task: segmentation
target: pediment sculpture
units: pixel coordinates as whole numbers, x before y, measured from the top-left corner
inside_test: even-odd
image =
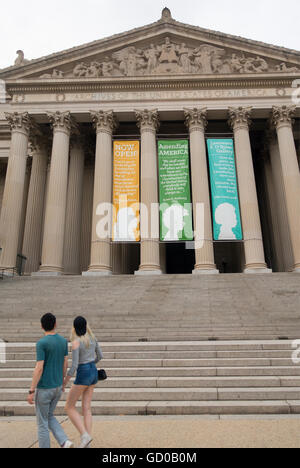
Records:
[[[40,76],[43,78],[61,78],[65,77],[82,78],[92,78],[122,76],[137,76],[179,74],[241,74],[275,72],[295,72],[300,71],[298,67],[291,66],[287,63],[270,63],[262,56],[251,56],[244,53],[234,53],[225,49],[206,44],[202,44],[195,48],[189,47],[184,43],[176,44],[167,37],[162,45],[151,44],[148,48],[143,49],[132,46],[127,47],[101,60],[88,63],[82,62],[78,63],[70,74],[55,69],[51,73]]]

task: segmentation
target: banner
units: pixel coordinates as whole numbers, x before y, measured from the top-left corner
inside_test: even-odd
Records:
[[[243,240],[239,201],[235,161],[234,148],[234,143],[232,139],[208,139],[207,141],[209,162],[213,218],[214,240]]]
[[[140,240],[139,209],[139,153],[140,145],[139,141],[114,141],[113,153],[114,163],[113,186],[113,222],[112,237],[113,241],[132,242]]]
[[[160,205],[160,239],[163,241],[188,241],[193,240],[192,209],[190,187],[189,154],[189,147],[188,140],[159,140],[158,145],[159,177]]]

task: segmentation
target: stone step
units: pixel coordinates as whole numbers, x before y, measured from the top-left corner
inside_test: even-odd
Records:
[[[250,401],[287,400],[294,400],[298,398],[300,393],[300,387],[289,387],[281,388],[277,387],[263,388],[213,388],[102,388],[96,387],[93,396],[93,401],[138,401],[142,400],[153,401],[212,401],[220,400],[229,401],[246,400]],[[0,388],[0,401],[21,401],[26,400],[29,391],[22,389],[4,389]],[[68,395],[69,389],[63,394],[61,400],[65,401]]]
[[[114,329],[108,330],[102,329],[99,331],[94,331],[95,335],[100,341],[110,336],[117,336],[132,337],[132,341],[137,341],[136,337],[155,337],[168,337],[165,341],[171,341],[170,337],[175,337],[174,341],[178,341],[182,337],[188,336],[195,341],[206,341],[202,338],[198,339],[198,337],[213,336],[217,335],[218,340],[222,340],[221,336],[229,337],[233,335],[235,340],[247,335],[254,336],[258,336],[257,340],[264,340],[263,336],[288,336],[290,334],[294,334],[299,336],[299,331],[293,327],[286,329],[266,330],[262,327],[256,331],[252,331],[241,327],[234,329],[233,327],[229,330],[223,330],[216,327],[206,330],[202,328],[198,330],[194,328],[186,331],[178,329],[178,330],[161,329],[156,331],[150,328],[138,331],[120,329],[116,323]],[[12,340],[13,337],[31,337],[34,342],[42,336],[41,332],[32,330],[27,332],[23,331],[16,332],[15,330],[5,331],[1,329],[1,333],[3,337]],[[61,330],[60,333],[67,338],[69,338],[70,332]],[[156,341],[163,341],[163,338],[161,338]],[[186,341],[184,338],[180,341]]]
[[[179,341],[193,342],[196,339],[200,341],[218,340],[223,341],[227,340],[231,341],[236,339],[248,341],[251,340],[255,341],[262,340],[276,340],[283,336],[291,340],[299,340],[300,332],[294,331],[292,333],[284,334],[260,334],[262,335],[254,334],[245,334],[241,333],[231,334],[233,333],[227,335],[215,333],[204,335],[198,335],[194,336],[188,335],[157,335],[125,336],[119,335],[101,336],[101,343],[110,342],[118,342],[123,341],[130,342],[138,340],[153,342],[161,341],[163,342],[168,341],[172,342],[177,339]],[[7,336],[3,335],[1,338],[11,343],[22,342],[26,342],[31,343],[40,339],[42,335],[36,336],[29,336],[17,335]]]
[[[197,401],[193,402],[189,401],[176,401],[172,402],[168,401],[151,402],[147,401],[124,402],[106,401],[94,401],[92,407],[93,415],[196,415],[269,415],[300,414],[300,400],[295,400],[283,401],[278,400],[272,401],[249,401]],[[30,406],[25,402],[18,402],[2,401],[0,408],[0,416],[35,416],[35,406]],[[57,407],[56,414],[61,416],[65,415],[64,402],[60,402]]]
[[[117,342],[100,344],[103,351],[106,352],[121,352],[150,351],[234,351],[246,351],[269,350],[274,351],[291,350],[292,348],[293,341],[285,340],[274,341],[276,340],[262,341],[257,341],[200,341],[181,342],[183,341],[169,342]],[[35,353],[35,343],[6,343],[7,352],[14,353]]]
[[[176,377],[180,378],[193,377],[213,377],[217,376],[224,377],[268,377],[300,376],[300,366],[276,367],[261,367],[226,367],[222,368],[208,367],[182,367],[184,368],[178,367],[158,367],[117,368],[105,368],[110,378],[111,377]],[[27,368],[22,367],[18,368],[0,368],[0,378],[12,378],[14,377],[27,378],[32,378],[33,368]]]
[[[113,359],[119,360],[128,359],[195,359],[228,358],[232,359],[257,358],[265,358],[269,359],[276,358],[291,358],[292,350],[272,351],[274,350],[240,351],[145,351],[141,352],[137,351],[123,352],[108,352],[103,350],[104,352],[104,358],[108,360]],[[19,361],[35,360],[37,354],[33,353],[8,353],[6,355],[6,359],[10,361],[13,360]],[[72,353],[70,351],[69,358],[72,358]]]
[[[158,318],[155,325],[149,323],[144,326],[131,325],[130,322],[126,327],[123,323],[118,325],[118,331],[124,333],[139,334],[151,331],[153,334],[158,333],[195,333],[210,333],[216,330],[220,333],[242,332],[253,333],[276,333],[284,331],[293,331],[293,325],[275,326],[270,326],[266,324],[261,324],[255,327],[236,323],[229,327],[217,323],[213,325],[213,324],[194,323],[194,326],[191,325],[187,327],[184,323],[180,322],[172,326],[169,326],[163,323],[161,318]],[[31,325],[25,324],[19,324],[19,327],[15,327],[14,324],[7,324],[1,327],[2,333],[7,334],[20,334],[18,333],[40,335],[41,333],[39,322]],[[90,324],[91,327],[96,335],[104,333],[115,333],[117,320],[113,322],[102,326],[97,322],[97,326]],[[70,326],[66,327],[59,327],[59,333],[69,336],[72,324],[70,321]]]
[[[104,359],[101,363],[101,367],[107,368],[122,367],[201,367],[216,367],[220,368],[225,367],[252,367],[259,366],[257,367],[266,366],[290,366],[292,363],[292,359],[280,358],[257,358],[253,359],[243,358],[231,358],[225,359],[221,358],[193,359],[136,359]],[[33,368],[35,365],[35,360],[7,360],[5,364],[1,364],[1,368],[9,368],[13,367],[18,368]]]
[[[190,388],[194,387],[201,388],[242,388],[246,387],[250,388],[275,387],[300,387],[300,376],[284,377],[283,376],[265,377],[258,376],[254,377],[246,376],[248,377],[187,377],[181,378],[169,377],[159,377],[155,376],[149,377],[110,377],[105,381],[101,382],[101,388]],[[0,377],[0,388],[5,389],[28,389],[31,384],[31,378],[17,377]]]

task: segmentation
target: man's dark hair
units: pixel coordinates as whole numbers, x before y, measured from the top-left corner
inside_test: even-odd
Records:
[[[46,313],[41,319],[41,324],[44,331],[49,332],[53,330],[55,326],[56,322],[56,318],[53,314],[49,313]]]

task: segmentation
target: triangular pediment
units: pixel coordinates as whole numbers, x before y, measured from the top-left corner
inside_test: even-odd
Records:
[[[161,19],[156,23],[108,38],[28,62],[23,60],[21,55],[19,62],[16,66],[0,71],[0,77],[10,80],[41,80],[48,81],[102,79],[110,80],[115,77],[148,77],[178,75],[219,75],[272,74],[285,73],[300,74],[300,52],[269,45],[192,26],[186,25],[172,19],[169,10],[165,9]]]

